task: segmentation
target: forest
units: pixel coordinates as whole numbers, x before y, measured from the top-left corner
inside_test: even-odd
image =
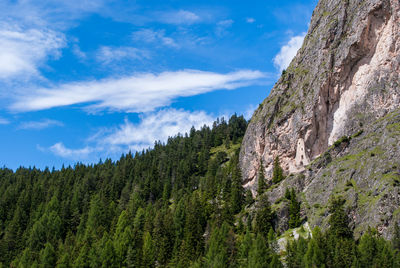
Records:
[[[329,212],[329,227],[325,231],[316,226],[309,235],[290,240],[281,247],[282,235],[277,230],[275,224],[276,215],[271,207],[266,190],[285,179],[277,157],[275,161],[273,178],[266,178],[261,170],[257,194],[243,188],[239,162],[240,145],[248,123],[243,116],[233,115],[229,120],[219,119],[210,127],[205,126],[198,130],[192,128],[189,133],[169,138],[166,143],[155,142],[154,148],[134,153],[128,153],[115,162],[108,159],[92,165],[77,164],[73,167],[63,167],[59,170],[52,169],[20,168],[15,171],[5,168],[0,169],[0,267],[275,267],[400,267],[400,231],[397,227],[392,241],[385,241],[373,227],[358,239],[353,236],[350,219],[344,205],[345,200],[339,197],[331,198]],[[289,228],[301,228],[306,219],[301,216],[301,201],[294,189],[288,189],[283,197],[289,201]]]

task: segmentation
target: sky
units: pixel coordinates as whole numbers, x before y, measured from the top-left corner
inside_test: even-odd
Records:
[[[123,154],[150,148],[156,140],[164,142],[170,136],[187,132],[193,125],[198,129],[204,125],[210,125],[218,117],[228,117],[235,113],[250,119],[254,110],[267,96],[282,71],[286,68],[301,46],[317,0],[246,1],[230,0],[211,1],[207,0],[67,0],[0,0],[0,166],[15,169],[19,167],[59,168],[63,165],[73,165],[78,162],[89,164],[109,158],[116,160]]]

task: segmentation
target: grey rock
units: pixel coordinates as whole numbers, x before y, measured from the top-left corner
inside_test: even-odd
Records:
[[[313,14],[309,30],[301,48],[292,62],[273,88],[269,97],[263,101],[253,115],[243,140],[240,155],[240,161],[243,177],[243,185],[255,192],[258,172],[261,167],[268,181],[272,176],[273,159],[278,156],[287,176],[283,182],[268,193],[272,204],[283,195],[286,187],[295,187],[303,199],[302,209],[312,225],[327,226],[327,216],[326,207],[330,196],[338,194],[344,195],[356,232],[361,233],[369,225],[375,227],[388,238],[394,222],[399,220],[397,216],[400,198],[397,180],[400,172],[400,131],[396,125],[399,121],[400,97],[399,77],[400,73],[400,2],[396,0],[320,0]],[[347,142],[334,144],[340,137],[353,135],[363,129],[363,133]]]

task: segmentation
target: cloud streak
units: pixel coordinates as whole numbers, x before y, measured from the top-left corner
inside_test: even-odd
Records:
[[[91,152],[93,152],[93,148],[87,147],[80,149],[71,149],[67,148],[64,144],[60,142],[55,144],[49,148],[50,151],[56,155],[65,158],[77,160],[75,159],[84,159],[88,157]]]
[[[138,49],[133,47],[116,47],[102,46],[97,52],[96,57],[97,61],[98,61],[105,65],[109,65],[110,63],[114,63],[129,60],[139,60],[145,58],[149,58],[149,56],[147,52]]]
[[[51,127],[56,126],[57,126],[61,127],[65,125],[61,122],[56,120],[47,119],[43,119],[45,120],[38,121],[34,121],[22,122],[18,128],[19,129],[23,129],[28,130],[26,129],[36,130],[40,130]]]
[[[161,44],[165,46],[175,48],[179,48],[179,46],[175,41],[174,39],[165,35],[165,30],[160,30],[156,31],[149,29],[144,29],[137,31],[132,34],[132,39],[135,41],[140,41],[148,43],[154,43]]]
[[[296,56],[297,52],[301,47],[302,46],[305,35],[305,33],[301,34],[302,35],[292,37],[289,41],[288,43],[281,47],[280,52],[275,56],[273,61],[276,68],[281,72],[289,66],[293,58]]]
[[[198,22],[201,21],[201,17],[193,12],[185,10],[177,10],[179,11],[161,12],[157,14],[156,13],[156,17],[159,22],[170,24],[181,25],[183,24],[190,25]]]
[[[8,120],[4,118],[0,117],[0,125],[6,125],[10,123],[9,120]]]
[[[168,106],[175,99],[179,97],[187,97],[222,89],[226,89],[230,90],[249,85],[258,83],[260,79],[265,78],[265,74],[258,71],[245,70],[224,74],[194,70],[185,70],[174,72],[164,72],[157,75],[147,73],[124,77],[118,79],[114,78],[82,82],[68,83],[50,88],[40,88],[32,91],[32,94],[25,95],[16,100],[16,102],[11,105],[10,109],[14,111],[35,111],[80,104],[92,112],[106,110],[132,112],[148,112],[160,107]]]

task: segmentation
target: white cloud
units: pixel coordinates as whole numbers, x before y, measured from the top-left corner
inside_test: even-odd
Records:
[[[221,37],[222,36],[226,34],[227,34],[227,29],[231,27],[233,25],[234,21],[230,19],[226,20],[224,20],[217,23],[216,29],[215,31],[217,36]]]
[[[50,151],[56,155],[60,156],[60,157],[78,160],[85,158],[87,158],[91,152],[93,152],[92,148],[87,147],[80,149],[70,149],[64,146],[64,144],[60,142],[55,144],[49,148]]]
[[[264,78],[266,75],[258,71],[244,70],[226,74],[222,74],[195,70],[184,70],[173,72],[164,72],[157,75],[147,73],[124,77],[118,79],[114,78],[84,82],[78,82],[62,84],[51,88],[43,88],[32,90],[30,94],[20,97],[10,108],[16,111],[30,111],[50,109],[54,107],[67,106],[77,104],[87,104],[85,107],[91,111],[102,110],[116,110],[130,112],[147,112],[159,107],[168,106],[175,98],[182,97],[192,96],[221,89],[234,89],[259,82],[259,79]]]
[[[5,24],[1,24],[0,27],[0,79],[4,79],[14,77],[18,75],[22,75],[26,78],[32,75],[38,75],[39,73],[38,68],[42,66],[49,56],[55,57],[59,56],[59,49],[65,45],[64,37],[62,34],[46,29],[22,29],[18,27]]]
[[[149,58],[149,56],[147,52],[131,47],[117,47],[101,46],[97,52],[96,59],[103,64],[109,64],[113,62],[118,62],[124,60],[133,60],[137,59],[138,60],[144,58]]]
[[[88,14],[99,11],[100,12],[104,7],[105,1],[101,0],[70,0],[66,1],[52,0],[25,0],[21,1],[7,0],[2,0],[0,3],[0,10],[6,11],[8,12],[0,12],[0,20],[7,21],[13,20],[20,25],[42,27],[50,27],[53,29],[65,29],[73,25],[74,21]]]
[[[4,118],[0,117],[0,125],[6,125],[10,123],[9,120],[8,120]]]
[[[78,45],[76,44],[74,44],[72,48],[72,51],[75,56],[79,59],[81,60],[85,60],[87,57],[86,53],[82,51]]]
[[[306,34],[304,32],[303,34],[291,38],[287,44],[282,47],[281,47],[280,51],[274,58],[274,63],[275,67],[279,69],[280,73],[281,72],[289,66],[293,58],[296,56],[297,52],[301,47],[303,43],[304,38]]]
[[[28,129],[39,130],[55,126],[63,126],[65,125],[61,122],[56,120],[47,119],[43,119],[45,120],[38,121],[34,121],[22,122],[18,128],[21,129]]]
[[[251,17],[247,18],[246,17],[246,22],[251,24],[255,22],[255,19]]]
[[[121,125],[112,133],[104,137],[97,137],[100,143],[107,148],[112,148],[123,151],[125,147],[125,151],[129,149],[135,151],[141,150],[153,146],[155,141],[159,141],[166,142],[169,137],[177,135],[179,133],[183,134],[188,132],[193,125],[197,129],[199,129],[205,125],[211,125],[215,118],[202,111],[197,111],[191,112],[182,110],[170,109],[165,109],[157,112],[144,114],[140,116],[141,121],[137,124],[134,124],[126,119],[123,125]]]
[[[165,31],[163,30],[156,31],[149,29],[143,29],[138,31],[137,31],[132,34],[132,37],[134,41],[142,41],[148,43],[160,43],[164,45],[169,47],[178,48],[179,46],[175,41],[174,39],[165,35]]]
[[[179,11],[174,11],[164,12],[157,14],[156,15],[158,21],[169,24],[174,24],[178,25],[185,24],[189,25],[200,21],[201,20],[200,16],[190,11],[184,10],[177,10]]]
[[[125,119],[124,123],[115,128],[103,129],[91,137],[86,140],[88,145],[79,149],[73,149],[67,148],[61,141],[46,149],[38,145],[38,149],[42,151],[49,151],[56,155],[78,161],[91,158],[118,156],[129,151],[139,151],[153,147],[155,141],[167,142],[167,139],[176,135],[179,133],[183,134],[189,132],[192,126],[198,129],[205,125],[210,126],[216,118],[202,111],[188,111],[169,108],[154,112],[145,113],[140,115],[140,120],[137,124]]]

